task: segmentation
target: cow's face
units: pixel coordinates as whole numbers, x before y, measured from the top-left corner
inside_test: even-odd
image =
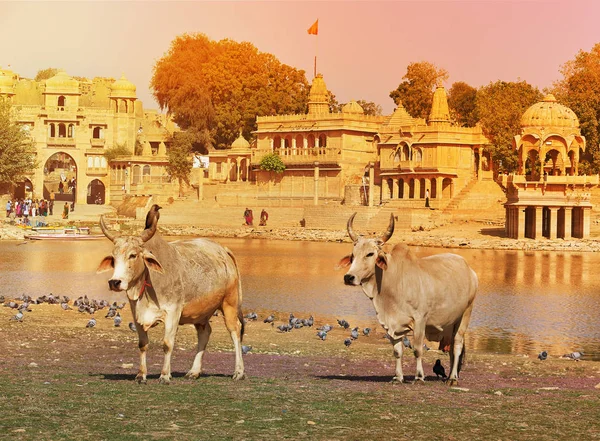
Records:
[[[360,237],[354,244],[353,250],[352,254],[343,258],[338,265],[341,267],[350,267],[344,277],[344,283],[347,285],[352,285],[356,286],[369,280],[375,273],[375,267],[379,266],[383,268],[385,264],[385,256],[381,248],[383,242],[376,239],[367,239]]]
[[[347,225],[348,233],[354,244],[353,253],[343,258],[338,265],[340,267],[350,267],[348,271],[344,276],[344,284],[357,286],[369,280],[375,273],[376,265],[382,269],[387,269],[387,257],[385,253],[382,249],[382,245],[392,236],[395,224],[394,216],[390,215],[390,222],[387,230],[380,239],[366,238],[357,235],[354,231],[352,225],[356,212],[349,219]]]
[[[108,282],[110,290],[119,292],[128,290],[132,286],[136,284],[144,275],[147,268],[158,272],[163,273],[162,267],[154,255],[143,247],[144,242],[141,238],[128,236],[129,237],[118,237],[114,239],[114,247],[111,255],[104,258],[100,264],[97,271],[98,273],[107,271],[114,269],[113,275]],[[139,294],[133,293],[133,300],[137,300]]]

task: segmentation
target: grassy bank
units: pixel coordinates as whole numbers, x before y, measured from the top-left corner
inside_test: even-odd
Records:
[[[526,357],[471,353],[461,377],[460,389],[450,389],[432,375],[431,367],[437,357],[448,367],[448,356],[431,350],[425,354],[427,381],[423,384],[390,385],[393,369],[391,348],[379,331],[370,337],[361,337],[348,348],[341,343],[348,332],[336,327],[324,343],[316,338],[314,329],[300,329],[284,335],[263,322],[249,322],[244,344],[253,345],[253,351],[244,357],[248,379],[239,383],[231,381],[234,360],[229,339],[219,316],[214,318],[214,330],[205,361],[205,375],[196,381],[182,378],[192,362],[195,338],[192,326],[180,328],[173,358],[174,379],[170,386],[157,384],[162,361],[161,326],[152,330],[148,365],[150,374],[148,385],[138,385],[133,381],[138,361],[136,335],[126,327],[116,328],[98,312],[96,328],[84,328],[90,316],[72,311],[63,312],[58,305],[34,305],[21,324],[8,319],[14,313],[7,308],[0,308],[1,353],[0,374],[0,437],[7,439],[40,440],[80,439],[109,440],[157,439],[199,440],[290,439],[365,440],[407,439],[416,440],[447,439],[514,440],[599,439],[600,390],[593,387],[600,382],[600,364],[592,362],[551,359],[544,362]],[[414,374],[414,358],[405,353],[405,373]],[[124,323],[130,319],[126,309]]]

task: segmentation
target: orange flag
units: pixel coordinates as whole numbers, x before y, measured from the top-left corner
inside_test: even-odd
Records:
[[[318,18],[313,25],[307,30],[308,34],[314,35],[318,35]]]

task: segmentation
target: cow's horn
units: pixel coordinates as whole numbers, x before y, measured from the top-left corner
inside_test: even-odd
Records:
[[[387,230],[384,234],[381,239],[384,243],[388,241],[392,236],[394,231],[395,225],[395,219],[393,214],[391,214],[390,217],[390,222]]]
[[[152,238],[156,232],[157,228],[157,223],[158,221],[157,216],[153,216],[152,220],[152,224],[151,227],[143,230],[140,237],[143,242],[146,242]]]
[[[353,242],[357,242],[358,238],[358,237],[354,232],[352,227],[353,221],[357,213],[356,212],[352,214],[347,223],[347,229],[349,236]]]
[[[100,215],[100,226],[102,231],[107,238],[113,242],[119,236],[116,234],[112,234],[108,229],[104,221],[104,215]]]

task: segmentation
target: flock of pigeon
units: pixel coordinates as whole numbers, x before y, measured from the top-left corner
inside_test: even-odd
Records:
[[[562,355],[560,358],[562,358],[571,359],[575,361],[580,361],[584,355],[585,354],[581,351],[577,351]],[[538,354],[538,359],[542,361],[543,361],[548,359],[548,355],[547,351],[543,351]]]
[[[17,311],[16,315],[10,318],[11,321],[23,322],[24,318],[24,312],[32,312],[30,305],[40,304],[44,303],[61,305],[60,306],[64,311],[76,309],[80,313],[87,313],[93,316],[86,324],[86,328],[91,328],[95,327],[97,323],[96,318],[92,315],[105,308],[109,308],[105,318],[112,319],[115,327],[120,327],[122,322],[122,318],[118,310],[123,309],[127,303],[118,304],[114,302],[111,304],[105,300],[98,301],[94,299],[90,299],[86,296],[81,296],[72,302],[72,307],[69,305],[70,299],[68,296],[56,296],[52,294],[40,296],[35,299],[28,295],[24,294],[14,300],[7,301],[4,296],[0,296],[0,302],[5,307],[16,309]],[[136,331],[135,324],[130,322],[129,327],[132,331]],[[17,303],[19,300],[21,304]]]

